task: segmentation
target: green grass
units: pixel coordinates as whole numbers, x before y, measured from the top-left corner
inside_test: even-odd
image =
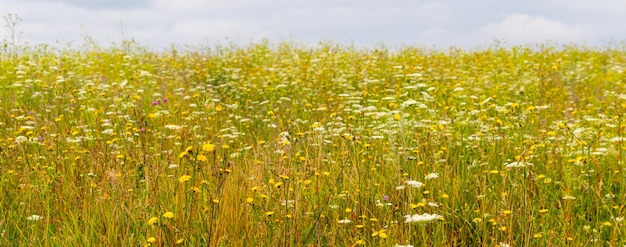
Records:
[[[626,53],[623,48],[557,47],[545,46],[504,48],[495,46],[482,50],[440,50],[415,47],[363,49],[329,43],[307,46],[291,43],[254,43],[246,46],[220,45],[152,52],[132,42],[110,48],[58,49],[47,47],[22,47],[16,54],[1,54],[0,67],[0,245],[7,246],[387,246],[397,245],[432,246],[617,246],[626,245],[625,214],[624,124],[623,112],[626,107]],[[405,216],[428,213],[441,216],[429,222],[405,222]],[[422,182],[422,187],[412,187],[407,181]]]

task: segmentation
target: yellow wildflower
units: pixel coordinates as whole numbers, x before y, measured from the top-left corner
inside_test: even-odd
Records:
[[[179,180],[179,181],[181,184],[191,179],[191,176],[189,175],[184,175],[180,177]]]
[[[157,222],[158,222],[159,219],[156,217],[152,217],[148,220],[147,224],[150,225],[152,225]]]
[[[166,218],[170,219],[174,217],[174,216],[173,212],[169,211],[165,213],[164,212],[163,217]]]
[[[206,143],[202,145],[202,150],[208,152],[213,152],[215,150],[215,146],[209,142]]]
[[[193,148],[193,146],[188,146],[184,151],[179,154],[178,158],[182,158],[188,154]]]
[[[201,154],[200,153],[197,157],[197,160],[200,161],[207,161],[207,157],[205,155]]]

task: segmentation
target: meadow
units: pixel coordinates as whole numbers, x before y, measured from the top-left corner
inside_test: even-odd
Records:
[[[23,47],[18,51],[0,53],[0,246],[593,246],[626,246],[626,187],[624,117],[626,106],[626,47],[555,46],[551,45],[503,47],[497,45],[475,50],[404,47],[393,49],[384,47],[362,48],[325,42],[314,45],[262,42],[245,45],[221,44],[192,48],[176,47],[155,53],[131,41],[110,47],[54,48],[47,46]]]

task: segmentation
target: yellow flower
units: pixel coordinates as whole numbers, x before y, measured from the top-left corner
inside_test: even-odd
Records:
[[[386,230],[383,229],[383,230],[373,232],[371,236],[374,237],[378,236],[380,238],[384,239],[388,237],[387,232],[386,234]]]
[[[147,224],[150,225],[154,224],[154,223],[158,222],[159,219],[156,217],[152,217],[148,220]]]
[[[152,243],[156,242],[156,238],[153,237],[149,237],[147,240],[148,243]]]
[[[207,161],[207,157],[205,155],[201,154],[200,153],[197,157],[197,160],[200,161]]]
[[[188,154],[193,148],[193,146],[188,146],[184,151],[180,153],[178,157],[181,158],[182,158]]]
[[[215,150],[215,146],[212,144],[208,142],[202,145],[202,150],[208,152],[213,152]]]
[[[165,213],[164,212],[163,217],[166,218],[170,219],[174,217],[174,216],[173,212],[169,211]]]
[[[386,238],[390,236],[388,235],[387,234],[387,233],[385,229],[381,229],[383,230],[377,231],[372,233],[372,237],[374,237],[378,236],[380,238]]]
[[[186,182],[187,181],[191,179],[191,176],[189,175],[184,175],[180,177],[179,180],[179,181],[181,184]]]

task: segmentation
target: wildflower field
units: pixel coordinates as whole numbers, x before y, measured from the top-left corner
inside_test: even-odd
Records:
[[[0,55],[0,246],[459,246],[626,246],[626,186],[625,167],[626,49],[567,46],[490,47],[481,50],[435,49],[412,47],[367,49],[329,43],[313,45],[260,42],[247,45],[221,45],[151,51],[129,42],[118,46],[63,49],[39,46]]]

